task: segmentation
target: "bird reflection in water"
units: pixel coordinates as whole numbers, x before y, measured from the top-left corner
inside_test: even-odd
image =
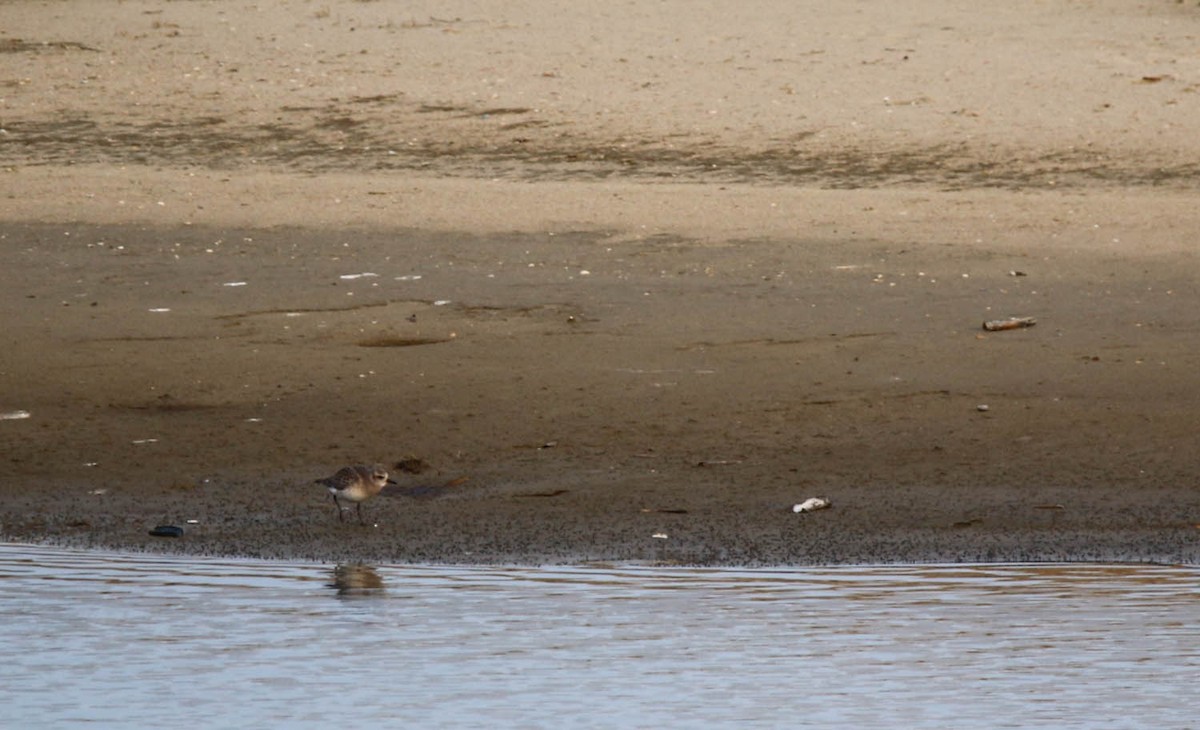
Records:
[[[359,564],[337,565],[332,572],[332,581],[328,586],[336,591],[338,597],[348,598],[381,595],[384,591],[384,583],[382,579],[373,567]]]

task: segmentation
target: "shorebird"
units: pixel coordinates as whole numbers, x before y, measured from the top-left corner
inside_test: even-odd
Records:
[[[315,483],[322,485],[329,491],[338,511],[339,521],[344,521],[343,509],[339,498],[355,503],[360,523],[365,525],[361,512],[361,503],[377,494],[388,484],[396,484],[388,476],[388,472],[380,465],[355,465],[341,468],[331,476],[315,480]]]

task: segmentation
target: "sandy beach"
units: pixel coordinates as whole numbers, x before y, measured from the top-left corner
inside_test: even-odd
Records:
[[[1200,8],[1193,2],[1012,2],[996,8],[943,0],[884,5],[754,2],[684,3],[390,2],[72,2],[6,4],[0,36],[0,538],[121,549],[342,561],[546,563],[631,560],[720,565],[1061,560],[1200,563],[1197,417],[1200,407],[1200,135]],[[399,483],[362,507],[371,524],[341,523],[316,479],[348,464],[380,462]],[[1031,316],[1035,326],[987,332],[984,321]],[[833,507],[800,515],[791,506],[818,495]],[[185,529],[180,539],[148,535],[167,523]]]

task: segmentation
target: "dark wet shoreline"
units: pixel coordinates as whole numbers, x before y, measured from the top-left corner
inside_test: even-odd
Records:
[[[1140,261],[1135,270],[1114,259],[1065,252],[1049,263],[982,250],[947,259],[939,248],[914,249],[859,273],[836,265],[880,255],[878,242],[789,240],[735,241],[716,247],[682,236],[629,240],[612,233],[470,235],[445,231],[285,229],[24,224],[1,226],[6,330],[2,368],[9,382],[1,410],[27,409],[31,418],[0,422],[0,534],[5,539],[91,547],[334,561],[484,563],[657,562],[694,565],[763,565],[1062,561],[1200,563],[1200,490],[1195,489],[1191,441],[1195,338],[1188,257]],[[395,463],[415,457],[429,466],[363,507],[378,529],[337,523],[325,493],[308,482],[348,463]],[[1022,331],[983,333],[980,303],[1047,316]],[[814,495],[832,499],[832,509],[795,515],[790,506]],[[182,538],[150,537],[148,530],[162,524],[182,526]],[[29,343],[62,356],[46,360]],[[47,261],[59,275],[41,277]]]

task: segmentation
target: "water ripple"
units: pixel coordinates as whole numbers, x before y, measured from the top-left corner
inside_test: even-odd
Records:
[[[131,724],[169,719],[198,727],[372,725],[628,727],[632,726],[1083,727],[1192,727],[1186,704],[1200,661],[1200,569],[1131,565],[906,566],[733,570],[612,565],[569,567],[324,566],[298,563],[122,554],[0,544],[0,637],[9,658],[0,665],[0,701],[13,725]]]

